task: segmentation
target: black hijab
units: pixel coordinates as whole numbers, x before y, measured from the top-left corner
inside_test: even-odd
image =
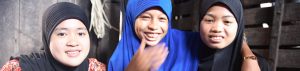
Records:
[[[54,59],[52,55],[51,54],[49,47],[50,39],[52,33],[56,26],[66,19],[77,19],[84,23],[85,26],[88,30],[89,25],[89,21],[84,11],[78,6],[74,4],[66,2],[62,2],[54,4],[48,8],[45,12],[43,16],[42,24],[42,28],[43,32],[42,34],[43,46],[45,51],[40,53],[34,53],[30,55],[21,55],[20,58],[20,67],[21,67],[23,71],[87,71],[89,66],[87,65],[89,64],[87,58],[78,66],[76,67],[70,67],[66,66]]]
[[[208,10],[208,9],[217,4],[222,4],[228,7],[226,8],[231,11],[237,21],[238,25],[237,33],[235,38],[233,42],[224,48],[222,49],[214,49],[210,48],[205,44],[202,42],[199,43],[204,44],[200,46],[199,57],[199,71],[239,71],[241,70],[242,62],[241,49],[243,34],[244,27],[243,14],[243,9],[240,0],[202,0],[202,2],[200,4],[201,6],[198,12],[199,16],[196,17],[198,25],[196,26],[198,27],[202,19]]]

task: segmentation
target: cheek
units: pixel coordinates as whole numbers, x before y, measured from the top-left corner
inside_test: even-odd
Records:
[[[142,22],[137,20],[135,23],[135,27],[134,25],[136,35],[140,38],[142,37],[143,29],[144,29],[146,24]]]
[[[209,36],[208,38],[209,31],[211,26],[208,24],[202,23],[201,25],[200,23],[199,32],[200,36],[202,41],[206,44],[210,44],[208,43],[209,41]]]
[[[237,28],[235,28],[228,31],[231,33],[229,33],[232,37],[234,39],[237,33]]]
[[[233,27],[226,29],[227,35],[229,37],[228,40],[231,41],[233,41],[235,38],[237,34],[237,31],[238,27],[237,26],[233,26]],[[231,43],[232,42],[230,42],[230,43]]]
[[[167,34],[168,30],[168,23],[161,23],[161,27],[163,32],[165,33],[163,34]]]
[[[49,46],[50,51],[52,55],[56,56],[59,55],[64,52],[65,45],[64,47],[65,40],[64,42],[64,40],[56,39],[51,39]]]
[[[204,35],[208,34],[210,29],[210,25],[206,24],[201,24],[199,28],[200,30],[198,31],[202,34],[199,35]]]
[[[89,37],[85,37],[87,38],[84,38],[79,41],[84,49],[87,50],[91,49],[90,48],[90,42]]]

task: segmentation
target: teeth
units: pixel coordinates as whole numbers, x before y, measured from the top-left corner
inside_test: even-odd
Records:
[[[156,40],[159,36],[159,34],[151,33],[146,33],[146,34],[147,37],[145,37],[149,40]]]
[[[69,51],[65,53],[70,54],[74,54],[80,51]]]
[[[222,37],[210,37],[214,40],[218,40],[222,39]]]
[[[158,34],[154,34],[152,33],[150,34],[150,33],[145,35],[149,36],[147,37],[154,38],[158,37]]]
[[[80,51],[76,51],[78,50],[74,51],[67,51],[65,52],[68,56],[73,57],[77,56],[77,54],[78,56]]]

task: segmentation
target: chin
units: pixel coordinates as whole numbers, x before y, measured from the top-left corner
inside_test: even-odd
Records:
[[[84,60],[75,59],[77,60],[72,59],[74,60],[70,59],[69,59],[67,63],[65,65],[72,67],[75,67],[80,65],[83,61]]]
[[[149,46],[155,46],[159,43],[157,42],[147,42],[145,43]]]
[[[71,64],[66,64],[67,66],[72,67],[76,67],[80,65],[82,63],[77,64],[79,63],[73,63]]]
[[[211,48],[216,49],[221,49],[225,48],[225,46],[215,45],[207,45]]]

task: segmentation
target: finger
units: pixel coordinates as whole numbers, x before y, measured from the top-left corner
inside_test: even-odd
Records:
[[[140,52],[143,52],[145,48],[146,44],[146,41],[147,40],[143,39],[142,38],[140,46],[138,50],[138,54]]]

